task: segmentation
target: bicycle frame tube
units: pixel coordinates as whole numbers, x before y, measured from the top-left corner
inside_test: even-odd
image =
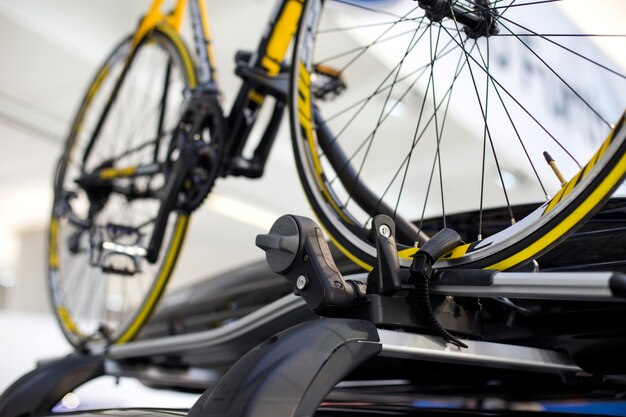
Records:
[[[283,0],[278,5],[271,19],[269,28],[263,37],[258,49],[257,61],[256,65],[261,67],[266,70],[268,75],[273,76],[277,75],[280,71],[282,61],[284,60],[287,49],[295,35],[302,11],[304,0]]]
[[[185,8],[188,3],[192,20],[193,38],[198,60],[198,87],[203,88],[211,87],[216,90],[216,64],[209,21],[208,9],[205,0],[177,0],[171,13],[162,13],[163,0],[153,0],[148,11],[141,21],[133,37],[133,44],[137,45],[144,36],[158,25],[165,23],[178,32],[181,27]],[[269,24],[250,63],[253,68],[260,70],[268,77],[275,77],[279,75],[287,50],[295,35],[303,7],[304,0],[280,0],[271,16]],[[267,92],[245,79],[231,110],[227,125],[228,131],[228,155],[232,157],[241,153]],[[284,103],[286,98],[271,94]],[[269,147],[268,141],[264,141],[264,146]]]
[[[281,0],[274,12],[267,30],[261,40],[256,53],[238,63],[242,70],[252,71],[255,76],[245,76],[238,72],[244,81],[240,89],[225,125],[218,134],[225,134],[225,141],[219,150],[219,155],[215,162],[219,164],[217,172],[221,175],[244,175],[250,177],[257,177],[261,175],[285,108],[287,92],[269,88],[272,79],[277,78],[281,72],[282,62],[295,34],[303,8],[303,0]],[[189,2],[195,48],[199,62],[197,67],[198,83],[192,94],[199,100],[211,100],[219,93],[215,77],[215,64],[209,24],[208,10],[204,0],[190,0]],[[197,155],[190,148],[186,153],[181,151],[179,158],[183,162],[175,164],[180,170],[174,172],[168,179],[145,258],[154,263],[161,248],[165,224],[186,177],[189,166],[195,164]],[[252,159],[245,159],[241,154],[266,95],[273,95],[276,100],[273,116],[257,146]],[[142,21],[137,33],[151,29],[159,25],[180,25],[186,0],[178,0],[174,11],[166,16],[159,11],[163,0],[155,0],[148,14]],[[187,105],[193,107],[198,106],[198,101],[189,100]]]
[[[279,0],[270,18],[268,26],[248,65],[269,78],[277,77],[281,71],[281,65],[296,32],[303,7],[304,0]],[[244,82],[229,113],[229,117],[226,125],[227,139],[225,154],[228,159],[240,156],[266,95],[271,94],[280,102],[274,113],[282,113],[287,96],[268,92],[263,86],[244,78]],[[198,89],[218,91],[216,74],[217,69],[210,26],[210,16],[205,0],[189,0],[189,6],[194,44],[198,61]],[[164,20],[178,30],[186,0],[178,0],[171,15],[165,16],[158,12],[163,0],[155,0],[138,33],[142,31],[144,26],[153,25]],[[269,133],[260,142],[255,155],[259,155],[263,166],[273,142]],[[275,122],[267,130],[274,130]],[[276,114],[275,120],[280,117]],[[231,169],[226,171],[232,173]]]
[[[268,86],[281,75],[282,63],[295,35],[303,9],[304,0],[281,0],[276,6],[270,19],[268,27],[263,35],[255,53],[251,57],[249,62],[240,66],[246,67],[249,78],[240,73],[244,81],[238,93],[227,120],[228,138],[227,158],[239,158],[259,112],[267,94],[275,97],[277,103],[274,111],[275,115],[282,114],[287,99],[286,83],[284,92],[280,92]],[[241,174],[252,177],[259,176],[273,142],[272,134],[261,139],[254,156],[259,156],[260,161],[253,161],[257,167],[255,171]],[[239,175],[236,169],[231,169],[229,173]]]
[[[122,85],[124,79],[124,75],[130,66],[135,54],[135,49],[144,37],[144,36],[157,26],[164,23],[176,31],[180,30],[184,13],[184,9],[187,0],[178,0],[172,12],[164,15],[161,11],[163,0],[154,0],[148,12],[142,19],[133,37],[132,41],[133,51],[125,62],[122,74],[119,78],[112,92],[107,105],[102,114],[87,146],[83,158],[83,164],[85,164],[91,152],[92,147],[100,133],[101,128]]]
[[[198,59],[198,67],[197,69],[198,83],[200,87],[206,86],[215,83],[216,79],[215,77],[216,69],[212,38],[209,21],[209,15],[205,0],[191,0],[189,9],[191,14],[193,37]]]
[[[153,0],[149,10],[142,20],[133,38],[133,45],[137,45],[142,38],[147,33],[160,23],[166,22],[177,31],[179,31],[181,26],[185,8],[187,0],[177,0],[175,7],[171,13],[165,14],[161,11],[163,0]]]
[[[212,39],[208,17],[208,10],[206,6],[205,0],[191,0],[189,3],[189,10],[191,15],[194,43],[199,61],[198,72],[198,79],[199,85],[205,85],[214,81],[215,65],[215,61],[212,43]],[[180,31],[184,14],[184,10],[189,1],[185,0],[177,0],[172,11],[166,14],[161,11],[164,0],[153,0],[148,12],[143,18],[133,38],[133,44],[136,46],[144,35],[158,25],[164,22],[173,28],[176,32]]]

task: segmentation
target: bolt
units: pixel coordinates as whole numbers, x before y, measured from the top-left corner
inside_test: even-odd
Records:
[[[307,283],[307,279],[304,275],[300,275],[297,279],[296,286],[298,290],[303,290],[306,288],[308,281]]]
[[[334,281],[335,288],[336,287],[340,289],[344,287],[343,286],[342,283],[338,281]]]
[[[380,234],[387,238],[391,236],[391,230],[389,226],[385,224],[382,224],[379,228],[379,230]]]

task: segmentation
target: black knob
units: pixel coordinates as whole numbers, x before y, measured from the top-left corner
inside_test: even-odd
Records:
[[[353,305],[355,298],[359,295],[354,286],[345,282],[333,259],[322,231],[318,225],[310,219],[300,216],[284,215],[277,220],[266,235],[257,235],[256,245],[265,251],[268,264],[273,271],[284,276],[293,285],[295,294],[302,296],[311,309],[319,314],[328,315]]]
[[[291,215],[286,215],[279,218],[272,226],[268,234],[261,234],[256,236],[256,246],[262,249],[266,252],[266,259],[271,269],[278,274],[283,274],[289,270],[297,256],[300,244],[300,233],[295,219]]]

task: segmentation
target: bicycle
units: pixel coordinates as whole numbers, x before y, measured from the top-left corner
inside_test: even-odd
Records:
[[[294,153],[301,182],[312,207],[334,244],[360,267],[370,270],[377,252],[367,233],[375,214],[387,214],[395,220],[401,266],[408,267],[412,256],[429,238],[427,223],[446,229],[450,213],[469,210],[454,199],[466,185],[451,189],[443,174],[453,165],[465,165],[465,178],[476,177],[476,228],[463,243],[437,261],[435,268],[479,268],[507,270],[523,267],[559,243],[594,213],[611,196],[626,174],[626,128],[618,112],[625,108],[626,75],[585,40],[608,35],[623,43],[623,34],[576,34],[572,25],[559,29],[552,1],[424,0],[395,2],[387,6],[365,5],[355,1],[279,0],[256,52],[236,52],[236,74],[243,80],[229,113],[223,110],[205,0],[177,0],[171,12],[162,13],[162,0],[155,0],[134,33],[119,44],[97,72],[76,115],[55,175],[55,193],[49,241],[49,286],[56,315],[68,340],[79,350],[130,342],[149,318],[174,268],[192,212],[202,204],[219,178],[234,176],[261,177],[284,113],[288,109]],[[576,81],[593,79],[605,97],[591,97],[553,67],[551,54],[561,54],[577,64]],[[243,151],[260,110],[273,100],[272,115],[251,157]],[[507,72],[512,46],[527,54],[525,86],[517,86],[519,78]],[[541,201],[523,219],[516,219],[516,190],[528,197],[530,177],[537,181],[530,196]],[[496,233],[483,222],[485,212],[504,202],[509,225]],[[559,88],[555,103],[556,122],[547,119],[536,96],[545,87]],[[190,12],[195,55],[190,52],[179,34],[187,4]],[[562,142],[578,135],[606,140],[568,151]],[[588,130],[583,133],[557,117],[569,113]],[[471,153],[479,158],[473,173],[464,158]],[[556,27],[563,32],[542,32],[541,23]],[[498,154],[507,138],[513,151]],[[406,144],[397,144],[400,131],[406,132]],[[574,50],[569,41],[583,42],[583,47]],[[291,64],[285,63],[290,47],[293,52]]]

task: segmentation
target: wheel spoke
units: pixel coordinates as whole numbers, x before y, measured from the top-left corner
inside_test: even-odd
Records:
[[[333,2],[343,4],[364,10],[370,12],[378,14],[386,15],[401,19],[402,19],[403,16],[397,15],[386,10],[383,10],[370,7],[358,3],[354,3],[348,0],[333,0]]]
[[[359,29],[363,29],[368,28],[380,26],[394,25],[398,23],[407,22],[412,22],[421,18],[417,18],[403,19],[398,19],[389,21],[356,25],[345,27],[337,27],[321,29],[316,32],[317,35],[327,34],[341,32],[346,32]]]
[[[66,249],[73,227],[66,219],[57,219],[59,226],[57,242],[60,249],[59,264],[59,288],[54,289],[63,294],[70,317],[77,330],[66,329],[73,344],[78,345],[77,338],[86,343],[108,344],[98,329],[107,326],[115,339],[133,321],[132,316],[152,290],[150,285],[144,285],[155,278],[170,245],[167,240],[172,238],[171,230],[175,222],[168,222],[163,251],[154,265],[143,261],[141,271],[134,271],[132,276],[121,276],[110,268],[126,268],[131,260],[119,254],[113,254],[103,259],[101,263],[91,264],[91,251],[98,250],[100,243],[94,240],[95,228],[120,227],[142,231],[137,245],[144,245],[144,236],[150,236],[160,203],[155,195],[142,195],[140,199],[129,199],[117,193],[122,189],[151,190],[159,184],[149,184],[150,178],[143,176],[119,178],[111,187],[92,195],[76,185],[74,180],[101,167],[113,165],[143,167],[163,163],[164,152],[159,152],[159,145],[173,133],[182,97],[181,93],[187,87],[185,71],[181,70],[182,59],[176,56],[178,48],[156,30],[147,36],[159,37],[156,42],[142,42],[123,82],[119,82],[129,49],[130,41],[105,64],[108,70],[80,113],[70,139],[75,144],[65,152],[59,180],[63,195],[70,190],[77,195],[68,202],[76,215],[92,222],[94,229],[83,232],[78,253],[73,253]],[[122,245],[134,245],[135,235],[115,232],[104,238]],[[109,103],[111,92],[117,84],[121,86],[113,102]],[[100,130],[96,140],[90,147],[89,142],[96,127]],[[89,150],[90,154],[85,168],[79,162]],[[106,117],[101,117],[103,108],[107,108]]]
[[[382,39],[378,38],[374,41],[366,45],[353,48],[324,58],[318,61],[318,64],[327,64],[340,58],[342,58],[356,53],[357,55],[349,60],[348,63],[343,65],[338,71],[339,73],[343,73],[346,69],[352,65],[371,47],[380,45],[384,43],[389,42],[409,34],[413,33],[416,29],[411,29],[398,33]]]
[[[355,114],[345,123],[335,136],[330,144],[332,148],[335,143],[342,135],[354,121],[367,105],[376,94],[371,94],[366,100],[362,102]],[[397,74],[399,68],[404,60],[404,58],[397,63],[389,73],[387,73],[383,80],[379,84],[375,91],[376,93],[380,89],[383,84],[396,72]],[[418,37],[410,48],[409,53],[413,50],[418,43],[423,37],[426,32],[424,29],[424,32]],[[369,138],[369,135],[363,142],[359,149],[365,144]],[[389,89],[393,88],[394,82],[389,85]],[[424,66],[424,72],[428,67],[429,66]],[[389,90],[386,87],[384,90],[385,91]],[[388,111],[387,115],[391,113]],[[397,83],[397,77],[396,80]]]
[[[325,118],[324,123],[327,124],[348,111],[361,104],[362,106],[359,111],[368,104],[371,99],[380,94],[387,91],[392,85],[391,83],[387,85],[383,85],[395,70],[397,68],[397,64],[387,75],[384,79],[373,92],[364,98],[357,101],[349,105],[329,116]],[[417,73],[424,74],[429,67],[428,63],[410,72],[404,76],[398,78],[398,83],[405,80]],[[449,41],[443,49],[446,51],[441,53],[437,58],[443,58],[456,49],[452,46],[452,41]],[[344,126],[341,130],[345,130]],[[336,137],[340,136],[338,133]],[[453,47],[448,48],[449,46]]]
[[[474,57],[468,54],[468,59],[472,60],[481,71],[487,73],[492,82],[502,89],[512,101],[516,103],[521,110],[530,117],[533,122],[542,130],[564,151],[579,168],[583,168],[577,160],[571,153],[529,110],[492,75],[487,72]],[[458,46],[462,48],[462,44],[456,41]],[[448,35],[452,36],[448,31]]]
[[[375,127],[369,138],[366,150],[358,170],[355,181],[352,184],[356,184],[359,180],[364,166],[379,128],[384,121],[385,117],[385,111],[395,85],[396,85],[398,77],[406,58],[412,50],[412,45],[416,45],[413,42],[418,31],[414,31],[403,56],[395,72],[391,87],[388,91],[383,104]],[[347,206],[351,198],[354,191],[354,185],[350,191],[347,200],[343,206]],[[394,216],[395,218],[395,211]]]
[[[587,100],[581,96],[581,94],[577,91],[550,65],[536,52],[529,46],[519,38],[517,38],[529,51],[535,57],[556,77],[590,110],[608,127],[611,128],[611,123],[606,120],[595,108],[591,106]],[[501,26],[512,33],[507,26],[502,24]]]
[[[488,78],[488,82],[492,85],[501,105],[502,109],[505,111],[508,120],[520,144],[535,176],[541,188],[547,202],[549,197],[544,184],[538,173],[537,169],[530,156],[527,148],[519,133],[517,127],[512,118],[507,106],[506,106],[497,86],[490,77],[486,77]],[[481,48],[477,48],[478,52],[482,62],[484,66],[487,64],[480,49]]]
[[[395,180],[404,166],[405,168],[405,177],[408,165],[417,146],[423,137],[434,118],[434,114],[430,116],[423,127],[421,127],[421,122],[424,111],[420,111],[420,114],[417,119],[417,124],[414,133],[411,145],[407,154],[402,161],[399,168],[395,172],[392,179],[388,184],[377,203],[376,208],[378,208],[387,194]],[[446,103],[444,114],[444,121],[446,120],[450,101],[455,83],[465,65],[465,61],[462,60],[463,54],[461,53],[457,62],[454,77],[449,87],[446,91],[439,103],[436,104],[435,109],[439,109],[445,100]],[[426,91],[420,108],[424,110],[427,91]],[[432,164],[431,177],[433,174],[436,161],[436,154]],[[428,199],[428,194],[427,192],[424,208]],[[372,219],[371,215],[366,222]],[[421,229],[421,221],[420,223],[420,231]],[[423,216],[421,220],[423,221]]]
[[[334,9],[315,18],[320,30],[300,34],[304,63],[320,63],[323,56],[332,58],[342,77],[334,95],[315,96],[322,82],[332,88],[333,79],[320,70],[312,80],[310,102],[314,116],[310,127],[300,118],[292,118],[297,160],[307,193],[321,220],[341,245],[355,256],[371,264],[377,253],[365,236],[374,216],[383,213],[396,219],[399,247],[413,244],[412,233],[398,234],[408,228],[420,232],[419,245],[428,240],[424,228],[430,233],[441,227],[458,228],[464,240],[473,244],[461,247],[439,263],[445,267],[464,266],[510,268],[503,251],[524,250],[529,240],[517,230],[537,236],[555,216],[539,216],[540,209],[521,223],[515,204],[534,204],[549,199],[550,171],[537,160],[543,149],[565,156],[563,171],[568,178],[582,168],[580,162],[592,148],[585,138],[593,131],[606,131],[613,116],[609,117],[611,101],[622,104],[617,83],[626,80],[624,70],[615,66],[588,43],[573,44],[576,39],[593,41],[593,33],[578,33],[570,22],[558,20],[561,0],[454,0],[447,2],[419,1],[420,12],[415,11],[414,3],[394,4],[390,15],[382,16],[368,5]],[[570,66],[572,61],[583,64],[590,77],[610,74],[593,94]],[[570,185],[575,190],[564,204],[573,205],[593,190],[588,180]],[[626,40],[625,34],[598,33],[598,37]],[[550,204],[555,213],[563,213],[566,206]],[[400,264],[408,266],[407,251],[401,254]],[[564,96],[542,97],[550,93],[548,86]],[[564,113],[571,100],[575,109]],[[342,5],[351,5],[351,0],[339,0]],[[436,10],[442,4],[449,10]]]
[[[436,149],[436,156],[438,168],[440,187],[441,203],[443,224],[443,228],[447,228],[444,191],[442,167],[441,144],[441,138],[442,130],[440,133],[439,123],[437,115],[437,110],[435,107],[434,112],[435,129]],[[431,36],[430,47],[431,71],[432,87],[431,91],[432,95],[432,102],[435,103],[437,102],[435,93],[436,89],[435,74],[435,63],[436,51],[439,43],[441,32],[441,26],[439,26],[435,47],[435,51],[433,53],[432,44],[432,29],[430,35]]]

